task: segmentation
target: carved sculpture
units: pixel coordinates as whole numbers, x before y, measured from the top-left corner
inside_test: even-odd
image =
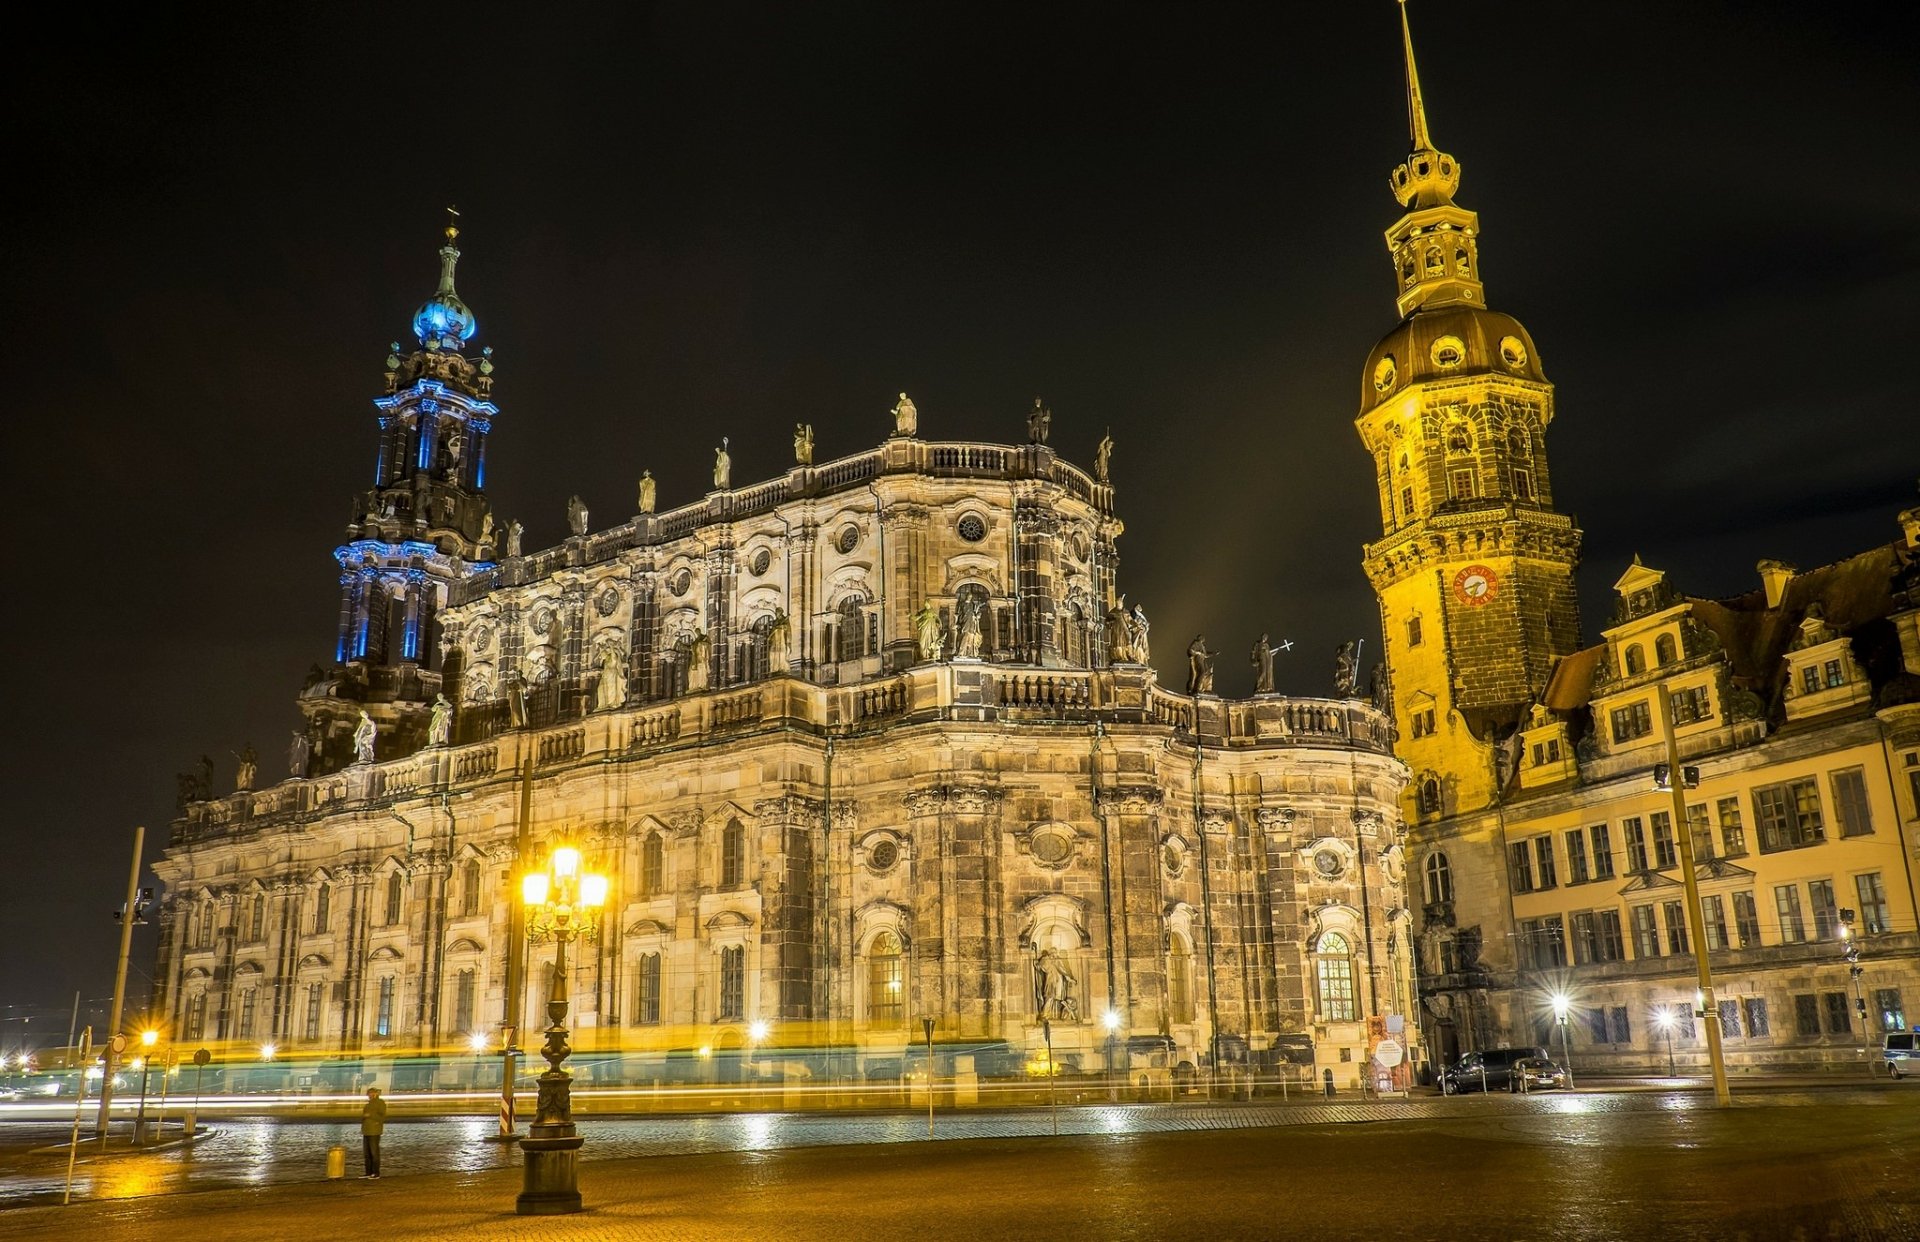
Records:
[[[1133,627],[1125,606],[1125,596],[1123,592],[1114,607],[1107,612],[1104,621],[1105,636],[1108,658],[1111,663],[1128,663],[1134,661],[1133,642]]]
[[[430,711],[428,726],[428,745],[436,747],[449,745],[452,721],[452,705],[444,694],[437,694]]]
[[[809,466],[813,465],[814,441],[814,431],[811,424],[796,424],[793,443],[796,463],[801,466]]]
[[[627,698],[627,682],[624,656],[618,643],[610,641],[602,646],[599,655],[599,672],[595,695],[595,710],[613,710],[624,706]]]
[[[695,630],[682,636],[677,644],[686,662],[688,692],[702,692],[708,688],[710,671],[709,667],[710,639],[706,630]]]
[[[1274,692],[1273,660],[1274,653],[1267,634],[1263,633],[1251,650],[1250,661],[1255,671],[1255,690],[1257,694],[1269,694]]]
[[[1096,451],[1094,471],[1096,481],[1104,484],[1110,482],[1110,463],[1114,442],[1109,430],[1101,440]]]
[[[713,485],[716,490],[726,490],[730,488],[731,461],[728,449],[729,439],[723,436],[721,444],[715,451],[716,455],[713,470]]]
[[[1046,444],[1049,436],[1051,416],[1050,409],[1044,405],[1042,398],[1034,397],[1033,406],[1027,417],[1027,430],[1029,442],[1036,444]]]
[[[505,673],[502,686],[503,695],[507,703],[509,724],[510,728],[518,729],[528,727],[528,708],[525,682],[517,669],[509,668]]]
[[[785,672],[791,663],[791,621],[786,611],[782,608],[773,614],[767,630],[767,648],[768,664],[770,672]]]
[[[640,514],[650,514],[655,513],[657,484],[649,471],[644,470],[638,485],[638,504]]]
[[[1355,641],[1350,640],[1340,643],[1336,650],[1335,691],[1338,696],[1345,698],[1355,697],[1358,675],[1357,671],[1358,645]]]
[[[238,763],[235,780],[235,792],[243,792],[253,789],[257,775],[257,754],[254,748],[249,744],[236,756]]]
[[[1216,654],[1208,649],[1203,635],[1197,635],[1188,648],[1189,664],[1189,674],[1187,692],[1194,695],[1213,693],[1213,659]]]
[[[496,536],[496,529],[494,516],[489,512],[484,515],[478,541],[481,546],[492,546]]]
[[[1391,709],[1388,674],[1385,662],[1377,662],[1371,669],[1369,680],[1369,697],[1374,708],[1381,713],[1390,713]]]
[[[1140,664],[1150,664],[1150,645],[1149,640],[1150,626],[1142,606],[1136,603],[1132,610],[1130,630],[1130,641],[1133,661]]]
[[[305,730],[294,730],[291,735],[287,756],[290,777],[303,779],[307,774],[311,751],[311,743]]]
[[[1074,995],[1076,984],[1065,958],[1055,949],[1047,948],[1038,955],[1034,969],[1034,994],[1036,1017],[1073,1021],[1078,1019],[1078,1002]]]
[[[938,661],[944,652],[945,640],[938,611],[930,600],[925,602],[912,616],[915,627],[920,658],[924,662]]]
[[[898,401],[891,411],[895,421],[895,436],[911,437],[917,434],[917,408],[905,392],[900,392]]]
[[[958,659],[979,660],[983,641],[981,623],[982,603],[977,600],[966,600],[961,603],[960,630],[956,653]]]
[[[506,555],[510,557],[518,557],[522,555],[522,538],[524,529],[521,523],[515,520],[508,525]]]
[[[584,536],[587,532],[589,517],[588,509],[579,496],[575,495],[570,498],[567,509],[568,522],[574,536]]]
[[[356,763],[374,763],[375,742],[378,730],[377,726],[366,711],[362,710],[352,737]]]

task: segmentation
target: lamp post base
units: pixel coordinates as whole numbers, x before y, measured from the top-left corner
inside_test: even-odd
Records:
[[[551,1215],[577,1213],[583,1209],[577,1181],[577,1154],[585,1139],[577,1135],[550,1137],[526,1137],[520,1143],[524,1158],[523,1188],[516,1201],[516,1213],[522,1215]]]

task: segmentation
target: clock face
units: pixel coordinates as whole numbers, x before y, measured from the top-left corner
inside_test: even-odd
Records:
[[[1499,586],[1497,576],[1492,569],[1484,565],[1475,564],[1462,569],[1453,580],[1453,589],[1457,599],[1468,606],[1480,606],[1490,603],[1497,595]]]

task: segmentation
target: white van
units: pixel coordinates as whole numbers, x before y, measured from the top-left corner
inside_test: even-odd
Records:
[[[1913,1070],[1915,1058],[1920,1058],[1920,1051],[1915,1048],[1915,1032],[1888,1032],[1883,1039],[1883,1061],[1890,1076],[1897,1080]]]

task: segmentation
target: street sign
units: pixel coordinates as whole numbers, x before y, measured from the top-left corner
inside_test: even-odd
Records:
[[[210,1063],[211,1058],[209,1050],[202,1048],[195,1051],[192,1058],[194,1065],[203,1067]]]
[[[1399,1065],[1403,1059],[1404,1050],[1398,1041],[1389,1038],[1380,1040],[1375,1049],[1374,1060],[1381,1066],[1390,1069]]]
[[[116,1034],[111,1038],[110,1045],[112,1053],[116,1057],[126,1049],[129,1040],[125,1034]]]

